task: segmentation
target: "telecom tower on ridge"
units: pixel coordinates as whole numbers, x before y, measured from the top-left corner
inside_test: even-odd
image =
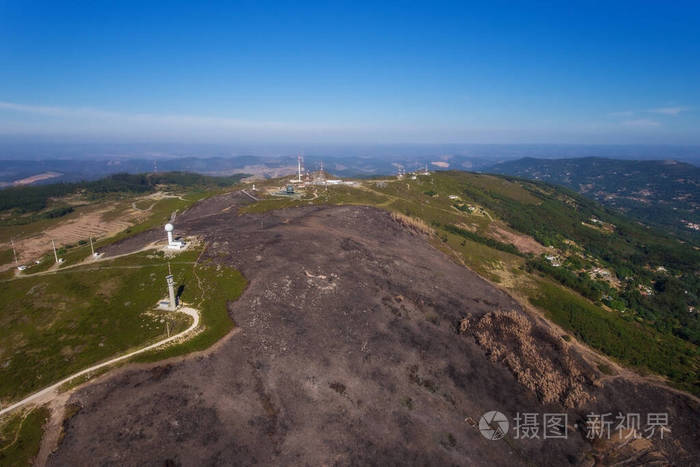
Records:
[[[170,263],[168,263],[168,274],[165,278],[168,289],[168,300],[163,300],[158,303],[158,308],[167,310],[172,311],[176,310],[178,304],[177,299],[174,288],[174,277],[171,271]]]
[[[300,154],[297,159],[298,159],[298,171],[297,178],[291,181],[294,183],[302,183],[302,176],[303,158]]]

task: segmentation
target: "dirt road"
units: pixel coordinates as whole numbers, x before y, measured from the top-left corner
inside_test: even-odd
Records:
[[[190,333],[198,327],[200,319],[199,312],[192,308],[186,307],[182,307],[177,310],[192,317],[193,321],[189,327],[181,332],[162,340],[142,348],[92,366],[71,375],[50,386],[43,389],[23,399],[4,408],[0,409],[0,417],[28,404],[41,405],[51,401],[58,395],[58,389],[65,384],[70,382],[80,377],[140,354],[178,340]]]

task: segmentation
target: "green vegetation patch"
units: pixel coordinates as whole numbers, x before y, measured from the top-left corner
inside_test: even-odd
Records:
[[[8,250],[0,250],[0,265],[3,265],[11,263],[14,261],[14,257],[13,253],[11,249],[6,249]]]
[[[458,227],[453,225],[447,225],[442,228],[447,231],[478,243],[482,243],[492,248],[518,256],[523,256],[514,245],[498,241],[491,238],[485,237]]]
[[[152,311],[156,302],[168,294],[164,278],[168,271],[166,262],[162,255],[149,252],[83,266],[4,282],[0,288],[0,359],[0,398],[4,401],[16,400],[93,364],[165,337],[167,323],[172,333],[185,328],[191,320],[183,314]],[[178,284],[184,284],[183,299],[187,300],[192,282],[191,267],[198,251],[184,252],[172,261],[172,270]]]
[[[0,465],[7,466],[29,466],[38,453],[43,433],[43,428],[49,417],[50,413],[48,408],[41,407],[20,413],[16,413],[5,420],[0,420]]]
[[[206,349],[223,337],[235,326],[228,312],[228,303],[237,299],[245,289],[247,282],[241,273],[231,268],[211,263],[200,263],[191,266],[193,280],[189,280],[191,290],[188,295],[190,303],[201,312],[200,331],[197,335],[178,345],[155,350],[136,358],[141,361],[153,361]]]
[[[239,182],[244,175],[242,174],[225,177],[216,177],[184,172],[165,172],[154,174],[116,174],[99,180],[87,182],[65,183],[16,187],[12,187],[0,190],[0,211],[15,210],[20,213],[37,212],[46,209],[53,198],[60,198],[78,193],[90,200],[101,198],[108,194],[121,193],[145,193],[154,192],[165,186],[176,186],[180,188],[220,188],[233,185]],[[70,207],[62,207],[54,214],[58,216],[67,214],[61,210],[70,209]]]
[[[678,387],[700,395],[700,383],[698,379],[698,370],[700,362],[697,350],[694,346],[672,335],[659,333],[632,320],[626,319],[615,313],[607,312],[576,295],[548,281],[540,281],[537,290],[532,291],[530,298],[531,303],[545,310],[549,318],[592,347],[629,365],[639,368],[646,368],[666,376]]]

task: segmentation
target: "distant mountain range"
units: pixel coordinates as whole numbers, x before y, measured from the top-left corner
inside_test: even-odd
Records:
[[[572,159],[547,159],[525,158],[501,163],[482,169],[486,172],[543,181],[568,187],[603,204],[620,210],[646,223],[669,231],[687,240],[700,241],[700,168],[690,164],[674,161],[635,161],[588,157]]]
[[[521,177],[565,186],[611,207],[618,209],[643,222],[667,230],[684,239],[700,243],[700,167],[683,162],[650,160],[623,160],[593,157],[557,159],[527,157],[514,160],[499,159],[494,157],[461,155],[388,157],[360,156],[353,155],[331,157],[312,155],[303,157],[306,170],[317,170],[322,167],[339,177],[366,177],[392,175],[401,167],[408,171],[428,167],[432,170],[458,170],[477,171]],[[185,171],[211,175],[228,175],[243,173],[268,178],[295,173],[297,169],[297,156],[248,156],[216,157],[130,158],[126,157],[81,159],[13,160],[0,161],[0,187],[19,185],[93,180],[117,173],[139,173],[159,171]]]
[[[116,173],[141,173],[159,171],[185,171],[211,175],[230,175],[236,173],[244,173],[265,177],[274,177],[295,173],[297,169],[297,155],[273,157],[249,156],[217,157],[137,158],[50,159],[40,160],[0,160],[0,187],[23,184],[67,182],[98,179]],[[400,166],[408,171],[423,168],[426,164],[432,169],[454,168],[460,170],[473,170],[493,164],[496,160],[476,157],[460,156],[425,157],[394,157],[344,156],[329,157],[312,155],[303,157],[305,169],[315,171],[322,167],[335,175],[343,177],[364,177],[395,174]]]

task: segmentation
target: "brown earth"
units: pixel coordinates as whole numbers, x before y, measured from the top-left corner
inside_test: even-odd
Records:
[[[62,173],[49,171],[50,172],[45,172],[21,179],[13,181],[13,185],[26,185],[31,184],[36,182],[53,178],[63,175]]]
[[[150,215],[151,208],[161,199],[175,197],[161,191],[137,198],[131,204],[131,208],[122,209],[118,203],[114,202],[99,203],[61,219],[42,231],[14,240],[20,263],[29,263],[52,251],[51,239],[55,241],[57,248],[67,245],[76,244],[80,241],[88,241],[91,236],[94,240],[113,236],[132,226],[141,222]],[[140,202],[149,203],[149,207],[145,209],[140,209],[135,206]],[[0,272],[15,266],[14,263],[0,266]],[[0,249],[10,248],[10,244],[0,242]],[[153,233],[154,241],[165,237],[160,228],[160,235],[157,239]],[[64,202],[71,202],[70,197],[61,199]],[[81,203],[85,200],[72,200]],[[118,209],[118,215],[113,214]],[[17,230],[21,233],[19,226]]]
[[[490,228],[491,232],[497,240],[513,244],[521,253],[531,253],[538,255],[548,251],[547,248],[538,242],[533,237],[523,234],[510,231],[494,223],[492,223]]]
[[[141,211],[128,209],[117,218],[105,220],[103,216],[108,213],[115,207],[117,203],[109,203],[95,208],[81,212],[66,220],[61,221],[40,232],[14,241],[21,262],[26,263],[36,260],[46,253],[51,251],[52,247],[51,241],[54,240],[57,248],[67,245],[75,244],[82,240],[87,242],[89,237],[96,238],[112,236],[132,226],[142,220],[144,215]],[[9,245],[0,243],[0,246]],[[14,266],[14,263],[7,267]]]
[[[77,391],[69,400],[80,410],[64,423],[65,436],[49,459],[50,465],[358,465],[553,465],[607,463],[633,459],[688,465],[700,458],[700,408],[693,398],[652,385],[621,378],[602,380],[569,344],[557,339],[544,323],[524,312],[513,299],[430,246],[423,235],[408,229],[378,209],[358,206],[293,208],[260,215],[236,215],[236,206],[247,201],[233,193],[201,202],[177,219],[177,229],[209,242],[202,259],[236,267],[249,279],[249,286],[239,300],[229,304],[229,313],[239,328],[208,352],[153,365],[123,369]],[[586,413],[639,413],[668,412],[670,432],[661,440],[625,445],[632,453],[620,460],[621,450],[585,440]],[[488,410],[500,410],[512,421],[517,413],[568,412],[569,439],[515,439],[512,433],[502,441],[486,440],[473,424]],[[149,243],[148,233],[129,241],[131,247]],[[536,366],[546,369],[546,378],[539,384]]]

